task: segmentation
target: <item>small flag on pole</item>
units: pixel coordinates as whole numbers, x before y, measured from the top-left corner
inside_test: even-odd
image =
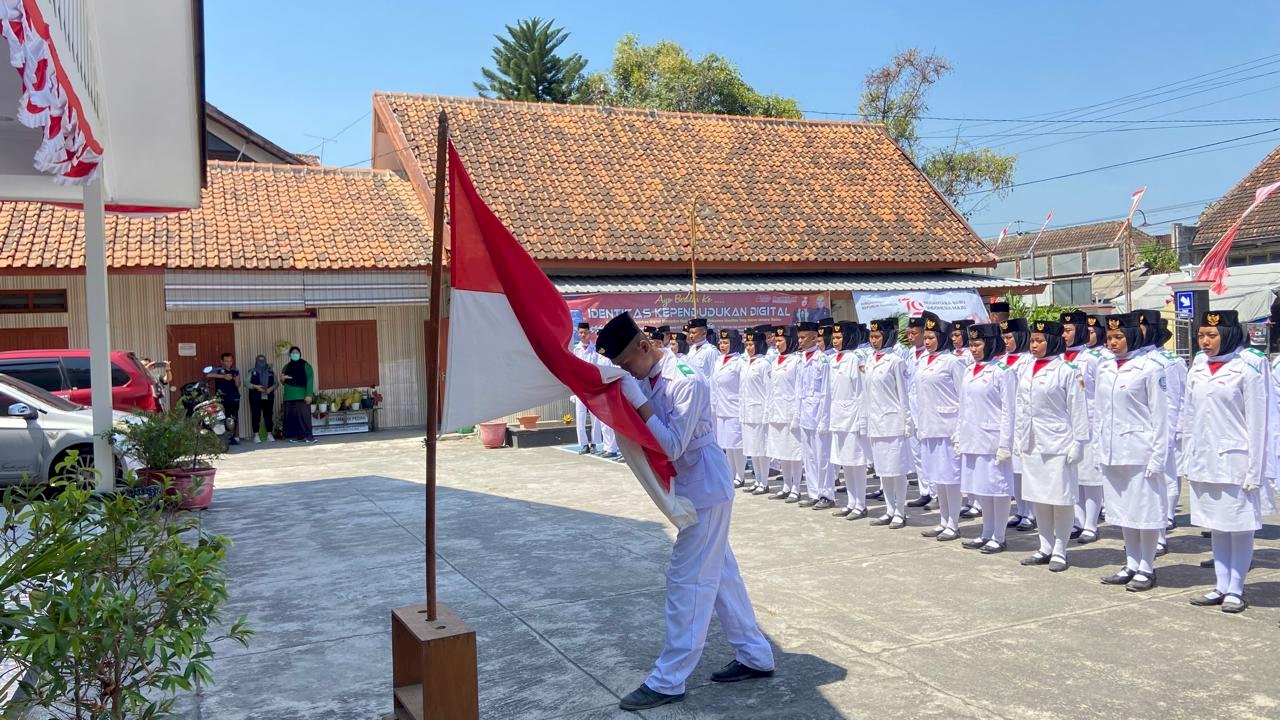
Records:
[[[1257,207],[1280,188],[1280,181],[1258,188],[1255,192],[1255,198],[1235,223],[1230,227],[1205,256],[1195,278],[1198,281],[1210,281],[1215,284],[1210,288],[1214,294],[1222,295],[1226,290],[1225,280],[1228,275],[1227,266],[1227,258],[1233,243],[1246,217]]]
[[[1125,219],[1122,223],[1113,241],[1113,245],[1118,244],[1122,236],[1131,224],[1132,218],[1136,211],[1147,189],[1145,186],[1132,193],[1131,198],[1131,206]]]
[[[1054,210],[1052,208],[1047,215],[1041,227],[1033,241],[1029,249],[1028,254],[1033,255],[1036,247],[1041,236],[1047,227],[1053,215]]]
[[[1000,234],[994,246],[998,248],[1003,241],[1008,235],[1009,225],[1005,225],[1002,229]]]
[[[620,447],[630,469],[666,517],[681,530],[696,522],[696,512],[689,500],[674,493],[674,466],[640,416],[623,395],[620,380],[626,372],[617,367],[596,365],[575,357],[564,342],[574,330],[570,312],[562,296],[531,257],[481,198],[451,142],[448,147],[450,227],[450,325],[454,330],[449,339],[442,428],[454,428],[475,424],[575,395],[595,417],[614,430]]]

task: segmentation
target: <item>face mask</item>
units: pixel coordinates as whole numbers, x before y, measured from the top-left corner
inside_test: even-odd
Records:
[[[300,353],[291,353],[290,355],[290,359],[294,361],[300,360],[302,358],[301,357]]]

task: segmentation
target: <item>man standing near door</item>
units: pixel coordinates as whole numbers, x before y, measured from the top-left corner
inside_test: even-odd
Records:
[[[241,401],[240,388],[240,372],[235,366],[235,359],[233,353],[225,352],[220,357],[221,365],[206,375],[207,379],[214,380],[217,393],[223,405],[225,414],[236,421],[237,435],[233,435],[230,440],[230,444],[239,445],[238,433],[240,425],[239,420],[239,413]]]

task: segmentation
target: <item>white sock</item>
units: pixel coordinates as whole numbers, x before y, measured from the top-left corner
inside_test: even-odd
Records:
[[[1140,552],[1137,559],[1139,563],[1138,570],[1139,574],[1149,577],[1154,570],[1154,560],[1158,542],[1163,531],[1157,530],[1144,529],[1135,531],[1137,533]]]
[[[844,465],[843,469],[847,490],[847,507],[856,510],[864,509],[866,505],[867,470],[865,465]]]
[[[1243,597],[1245,580],[1251,563],[1254,541],[1253,532],[1249,531],[1230,533],[1231,551],[1229,592]]]
[[[895,498],[893,515],[899,517],[906,517],[906,506],[908,490],[908,480],[906,476],[896,476],[891,479],[894,487],[894,492]]]
[[[740,447],[735,449],[725,449],[726,455],[734,475],[734,479],[745,483],[745,474],[746,458],[745,454]]]
[[[1076,523],[1083,530],[1090,531],[1096,535],[1099,515],[1104,490],[1102,486],[1080,486],[1079,491],[1079,500],[1077,504]]]
[[[1226,595],[1231,585],[1230,578],[1230,570],[1232,547],[1230,533],[1213,530],[1211,534],[1212,551],[1214,562],[1216,581],[1215,589],[1218,593]]]
[[[1132,572],[1137,572],[1139,567],[1140,542],[1137,529],[1122,526],[1121,529],[1124,542],[1124,549],[1126,557],[1126,569]]]
[[[1066,559],[1066,548],[1072,527],[1073,515],[1073,506],[1067,505],[1052,505],[1051,508],[1054,537],[1053,555]],[[1049,521],[1047,516],[1044,521]]]
[[[769,488],[769,458],[766,456],[752,456],[752,462],[753,472],[755,476],[754,482],[757,487]]]
[[[958,521],[961,508],[961,487],[957,484],[940,484],[935,487],[940,497],[940,523],[943,527],[958,532]]]

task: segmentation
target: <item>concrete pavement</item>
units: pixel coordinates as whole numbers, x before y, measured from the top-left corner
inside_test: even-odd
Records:
[[[895,531],[741,494],[736,501],[732,541],[762,626],[775,648],[779,671],[773,679],[720,687],[706,678],[732,656],[716,624],[684,703],[644,713],[646,718],[1130,718],[1280,717],[1280,532],[1270,524],[1260,536],[1246,592],[1252,608],[1236,617],[1186,604],[1212,584],[1212,571],[1196,567],[1210,545],[1195,529],[1180,528],[1171,538],[1171,553],[1156,562],[1160,588],[1140,595],[1097,582],[1123,560],[1118,530],[1106,526],[1101,543],[1071,547],[1072,568],[1062,575],[1017,565],[1036,545],[1033,534],[1010,533],[1009,552],[990,557],[918,536],[937,515],[912,515],[911,528]],[[478,631],[482,717],[579,720],[636,716],[616,710],[617,699],[642,682],[662,644],[663,567],[674,534],[623,466],[554,449],[485,450],[471,438],[440,443],[439,597]],[[231,537],[229,614],[247,613],[257,634],[249,648],[219,642],[212,668],[218,684],[184,701],[188,717],[208,720],[377,718],[390,711],[389,609],[423,600],[423,452],[418,438],[381,433],[309,446],[249,446],[221,461],[213,507],[204,516],[205,527]],[[972,538],[978,526],[966,520],[961,533]]]

